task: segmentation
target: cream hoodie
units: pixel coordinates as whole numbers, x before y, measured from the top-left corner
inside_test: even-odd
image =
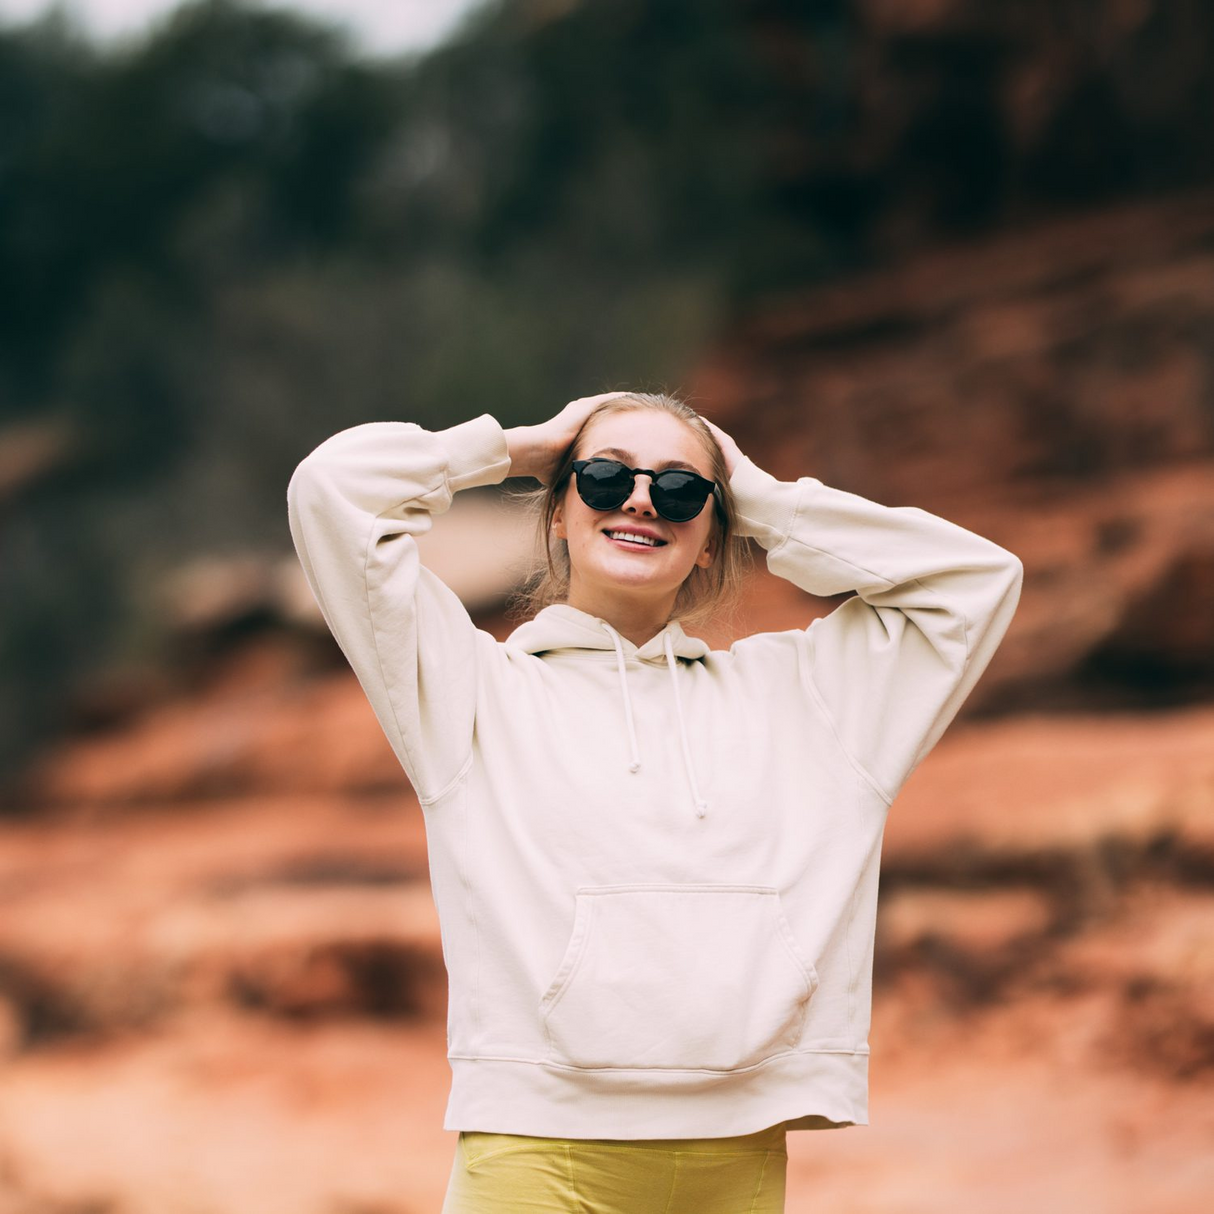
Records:
[[[287,490],[291,534],[312,591],[420,800],[449,987],[447,1040],[452,1082],[443,1128],[576,1138],[716,1137],[750,1133],[786,1120],[789,1130],[867,1124],[870,1005],[880,851],[887,811],[904,782],[938,740],[994,654],[1019,602],[1022,562],[999,545],[916,507],[885,507],[807,476],[785,483],[744,458],[731,475],[743,530],[764,548],[769,570],[816,596],[858,592],[806,628],[754,634],[716,651],[672,622],[638,648],[603,620],[566,604],[549,606],[501,641],[475,626],[456,594],[419,561],[416,542],[461,488],[503,482],[511,466],[503,427],[489,413],[436,432],[409,422],[364,423],[331,436],[297,466]]]

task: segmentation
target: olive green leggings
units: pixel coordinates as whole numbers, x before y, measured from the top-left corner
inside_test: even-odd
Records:
[[[786,1126],[784,1122],[752,1134],[722,1138],[630,1140],[552,1138],[469,1131],[460,1132],[442,1214],[784,1214],[787,1160]]]

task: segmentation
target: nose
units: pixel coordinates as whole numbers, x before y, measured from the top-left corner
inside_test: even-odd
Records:
[[[652,478],[647,474],[637,474],[635,477],[633,491],[621,507],[626,511],[656,516],[656,512],[649,497],[649,486]]]

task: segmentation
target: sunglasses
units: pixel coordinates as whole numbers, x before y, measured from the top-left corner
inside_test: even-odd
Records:
[[[631,468],[615,460],[603,457],[572,461],[578,494],[588,507],[598,511],[612,510],[623,504],[633,493],[636,475],[642,473],[651,476],[650,499],[658,514],[671,522],[686,522],[699,515],[711,494],[721,505],[721,493],[717,483],[685,469],[669,468],[659,472],[641,468]]]

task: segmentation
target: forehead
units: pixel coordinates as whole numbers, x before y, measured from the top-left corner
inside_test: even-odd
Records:
[[[688,425],[676,417],[654,410],[631,410],[607,415],[596,420],[583,436],[579,444],[582,458],[604,455],[619,459],[633,466],[651,467],[657,470],[670,466],[688,467],[709,478],[712,474],[710,460],[701,443]]]

